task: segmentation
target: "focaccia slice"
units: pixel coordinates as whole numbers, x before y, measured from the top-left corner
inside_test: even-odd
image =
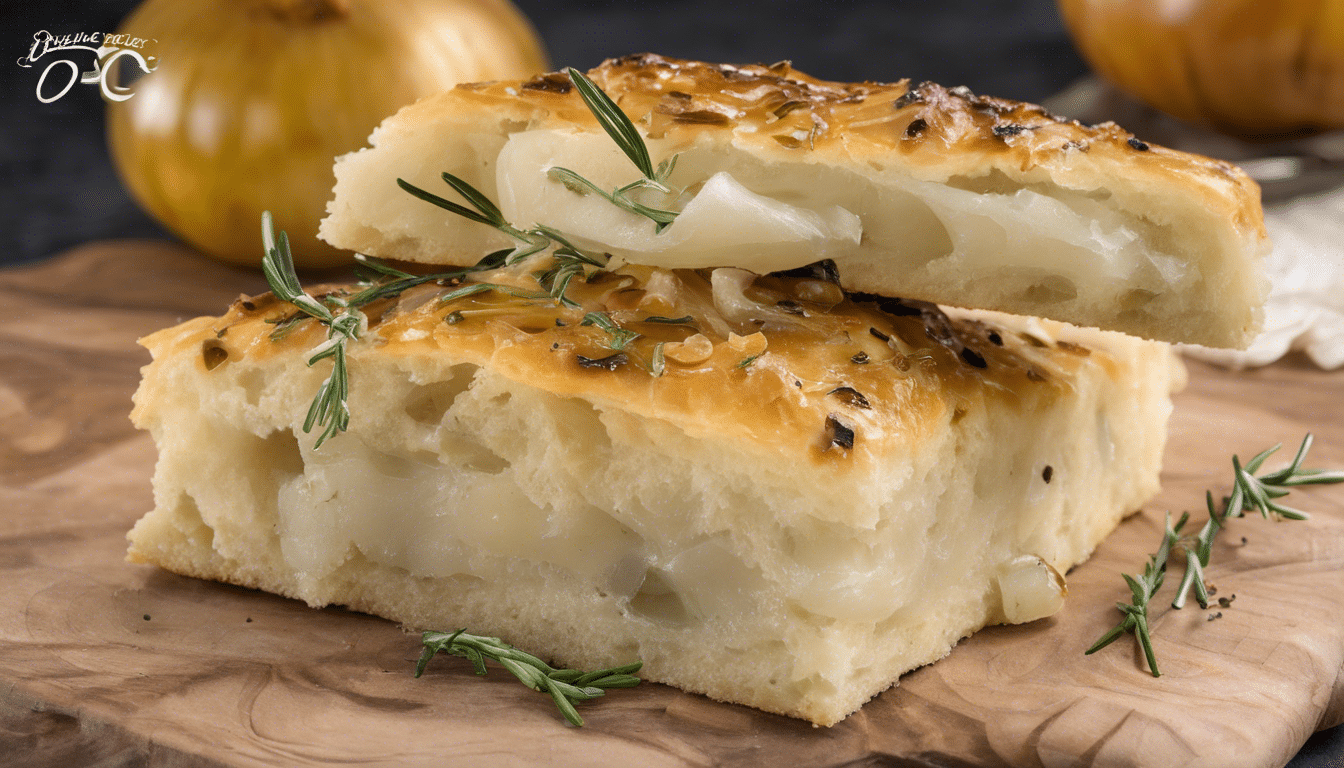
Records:
[[[510,291],[508,273],[479,276],[503,288],[442,301],[453,286],[425,285],[366,307],[370,327],[348,349],[350,428],[317,448],[302,421],[330,363],[305,364],[326,330],[270,295],[238,300],[223,317],[201,317],[144,339],[155,360],[145,369],[132,418],[158,443],[154,508],[130,532],[130,559],[186,574],[268,590],[319,605],[342,604],[419,628],[458,629],[497,636],[563,665],[594,668],[641,658],[648,679],[830,726],[913,668],[940,659],[961,638],[990,623],[1034,620],[1060,607],[1064,574],[1156,491],[1171,393],[1184,373],[1166,343],[1009,317],[950,317],[932,304],[842,295],[833,282],[796,276],[755,277],[744,271],[674,272],[630,266],[569,286],[573,309]]]
[[[319,234],[336,246],[383,257],[432,263],[471,264],[485,251],[514,244],[496,230],[437,210],[397,188],[396,178],[451,197],[439,174],[450,171],[485,192],[519,229],[542,223],[629,262],[669,268],[741,267],[762,274],[833,258],[846,289],[1061,320],[1153,339],[1243,348],[1259,329],[1267,284],[1258,266],[1268,248],[1256,184],[1230,164],[1147,144],[1113,124],[1085,127],[1036,107],[931,84],[838,83],[815,80],[782,63],[770,67],[713,65],[644,55],[608,61],[590,73],[644,135],[654,164],[678,156],[666,195],[640,191],[644,203],[681,213],[666,230],[593,194],[580,195],[547,174],[551,167],[567,167],[608,191],[640,178],[635,166],[600,128],[566,75],[550,74],[525,82],[466,85],[404,109],[375,131],[368,148],[337,160],[335,192]]]

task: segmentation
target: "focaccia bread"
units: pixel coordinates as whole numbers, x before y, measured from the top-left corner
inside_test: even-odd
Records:
[[[451,194],[439,178],[444,171],[460,176],[497,201],[515,227],[545,224],[626,261],[669,268],[741,267],[762,274],[831,258],[846,289],[1049,318],[1161,340],[1244,348],[1259,328],[1267,285],[1258,264],[1268,249],[1256,185],[1231,164],[1148,145],[1113,124],[1086,127],[1033,106],[932,85],[818,82],[782,63],[770,67],[713,65],[644,55],[610,60],[590,73],[644,134],[654,163],[678,156],[666,196],[643,191],[647,203],[682,212],[661,234],[649,221],[592,195],[577,194],[546,174],[555,165],[575,171],[606,190],[637,180],[637,170],[599,126],[564,74],[549,74],[527,82],[465,85],[402,110],[373,132],[370,147],[337,160],[334,197],[319,234],[334,245],[382,257],[433,263],[471,264],[486,250],[513,245],[499,232],[428,206],[396,187],[397,177],[436,193]]]
[[[1042,321],[988,315],[951,317],[931,304],[843,295],[833,282],[804,275],[757,277],[740,270],[669,271],[628,266],[569,286],[573,308],[526,295],[527,272],[475,275],[503,288],[442,300],[456,286],[428,284],[364,307],[370,326],[348,349],[350,426],[315,450],[302,418],[331,364],[305,364],[327,331],[269,294],[236,302],[224,316],[197,318],[144,339],[154,358],[136,395],[133,418],[158,444],[154,508],[130,532],[130,559],[190,575],[259,588],[320,605],[341,604],[423,629],[469,629],[500,637],[560,664],[592,668],[642,659],[646,678],[829,726],[912,669],[943,657],[959,639],[990,623],[1034,620],[1060,607],[1064,574],[1156,490],[1171,393],[1184,373],[1167,344]],[[583,324],[596,311],[612,322]]]

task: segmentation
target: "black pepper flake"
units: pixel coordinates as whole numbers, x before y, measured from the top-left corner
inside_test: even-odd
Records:
[[[922,134],[927,129],[928,125],[927,121],[922,118],[916,118],[908,124],[904,132],[905,138],[915,138]]]
[[[804,315],[805,311],[799,303],[795,301],[786,299],[778,302],[776,306],[787,314],[794,315]]]
[[[826,420],[826,432],[828,440],[827,448],[836,447],[848,450],[853,448],[855,440],[855,432],[853,428],[845,424],[834,414],[829,414]]]
[[[987,363],[984,357],[975,351],[968,347],[963,347],[960,352],[960,356],[962,360],[973,367],[982,369],[987,368]]]
[[[1019,124],[1009,123],[994,126],[992,130],[995,136],[1002,138],[1021,134],[1027,128]]]
[[[995,331],[989,331],[987,338],[991,343],[997,346],[1003,346],[1003,341],[1001,335]]]
[[[1053,467],[1050,465],[1046,465],[1042,472],[1042,478],[1045,483],[1048,484],[1051,482],[1053,475]]]
[[[603,369],[609,371],[613,371],[628,362],[628,356],[624,353],[619,352],[602,358],[595,359],[586,357],[582,355],[576,355],[577,362],[581,367],[588,368]]]
[[[867,364],[869,361],[869,357],[867,353],[861,350],[850,358],[851,362],[855,364]]]
[[[1211,621],[1210,622],[1223,617],[1223,615],[1221,611],[1208,615],[1207,621]]]
[[[556,343],[553,343],[551,348],[552,350],[556,350],[560,347],[559,346],[558,342],[554,342]]]
[[[666,93],[667,96],[675,99],[686,101],[692,100],[692,95],[688,93],[674,90]]]
[[[987,364],[983,356],[973,350],[967,348],[957,327],[938,305],[929,302],[916,300],[884,297],[876,295],[856,292],[850,294],[851,301],[875,303],[882,312],[898,317],[909,316],[920,316],[927,337],[948,349],[966,363],[976,368],[986,368]],[[874,328],[869,331],[885,341],[888,337],[877,333]]]
[[[242,308],[250,312],[256,310],[256,305],[252,301],[248,300],[244,300],[240,302]]]
[[[1218,603],[1220,607],[1224,608],[1228,608],[1236,598],[1235,592],[1230,597],[1222,598],[1223,597],[1218,598]]]
[[[1148,144],[1136,138],[1132,137],[1127,140],[1128,145],[1132,148],[1138,151],[1148,151],[1150,148]]]
[[[890,336],[880,331],[874,327],[870,327],[869,331],[871,335],[880,340],[884,342],[888,342],[890,340]]]
[[[245,619],[246,623],[252,623],[253,621],[254,620],[250,617],[249,617]]]
[[[851,406],[862,409],[871,409],[870,401],[861,393],[852,387],[846,386],[841,386],[830,391],[827,395],[834,395],[839,399]]]
[[[150,621],[152,617],[148,614],[144,614],[143,616],[143,620],[146,621]]]

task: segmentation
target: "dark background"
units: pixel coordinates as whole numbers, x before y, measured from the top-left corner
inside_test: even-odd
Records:
[[[605,2],[514,0],[536,25],[556,66],[592,67],[608,56],[647,51],[686,58],[739,63],[769,63],[787,58],[808,74],[835,80],[934,80],[948,86],[963,84],[975,91],[1026,101],[1042,100],[1087,73],[1068,40],[1051,0],[887,0],[880,2],[669,0],[609,0]],[[0,266],[44,258],[91,239],[170,236],[137,209],[121,187],[109,162],[103,136],[102,103],[94,86],[78,85],[53,104],[39,104],[34,91],[40,68],[21,69],[15,61],[27,52],[34,33],[45,28],[54,34],[114,30],[136,4],[135,0],[0,1],[0,163]],[[1344,727],[1314,736],[1291,768],[1344,767]]]
[[[514,0],[536,25],[556,66],[592,67],[611,56],[644,51],[717,62],[768,63],[787,58],[808,74],[835,80],[934,80],[947,85],[965,84],[978,92],[1025,100],[1041,100],[1085,73],[1085,66],[1071,48],[1051,0],[886,0],[882,2],[724,2],[720,0],[610,0],[603,2]],[[34,33],[44,29],[56,34],[114,30],[136,5],[136,0],[0,0],[0,180],[0,265],[43,258],[90,239],[170,236],[140,212],[123,190],[108,161],[102,121],[103,106],[95,86],[78,85],[56,102],[41,104],[34,93],[41,67],[19,68],[16,60],[27,53]]]

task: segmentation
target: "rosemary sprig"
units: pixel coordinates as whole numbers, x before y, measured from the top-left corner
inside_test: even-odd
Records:
[[[1162,542],[1155,555],[1150,556],[1142,575],[1137,578],[1128,574],[1121,574],[1131,589],[1132,603],[1117,602],[1117,608],[1124,614],[1124,618],[1084,653],[1089,654],[1095,653],[1113,642],[1126,632],[1133,633],[1144,652],[1150,669],[1155,677],[1160,675],[1149,631],[1148,617],[1148,604],[1163,583],[1170,551],[1178,539],[1177,531],[1186,521],[1185,515],[1173,529],[1168,513]]]
[[[1150,671],[1154,677],[1160,676],[1148,628],[1148,605],[1162,583],[1170,554],[1176,546],[1184,550],[1186,569],[1171,605],[1175,609],[1183,608],[1192,589],[1201,608],[1209,606],[1209,589],[1203,570],[1209,564],[1214,539],[1223,528],[1228,517],[1242,517],[1245,511],[1258,510],[1265,519],[1306,520],[1308,514],[1273,501],[1289,494],[1288,488],[1301,485],[1344,482],[1344,473],[1301,468],[1313,440],[1309,432],[1304,438],[1292,462],[1286,468],[1259,476],[1255,475],[1267,458],[1281,448],[1281,443],[1259,453],[1243,467],[1237,455],[1232,457],[1234,479],[1231,494],[1225,498],[1222,513],[1218,511],[1211,492],[1205,491],[1209,518],[1199,533],[1192,537],[1181,537],[1182,530],[1189,517],[1188,512],[1172,527],[1169,514],[1163,541],[1155,555],[1151,556],[1142,578],[1123,575],[1131,590],[1133,599],[1130,604],[1116,603],[1125,618],[1102,637],[1085,653],[1091,654],[1112,643],[1126,632],[1132,632],[1145,654]]]
[[[551,240],[532,231],[522,231],[508,222],[498,207],[486,196],[466,181],[448,172],[443,172],[440,177],[476,209],[470,209],[415,186],[399,177],[396,181],[401,188],[414,196],[472,221],[487,225],[518,241],[519,245],[506,256],[503,263],[514,264],[551,246]]]
[[[644,139],[631,121],[614,101],[581,72],[571,67],[566,71],[583,101],[600,125],[642,174],[642,178],[609,193],[573,171],[565,168],[553,167],[548,170],[548,175],[561,183],[568,189],[579,194],[596,193],[619,207],[655,221],[658,233],[674,221],[679,212],[647,206],[631,198],[630,193],[637,188],[648,188],[670,194],[672,190],[665,183],[675,168],[678,155],[674,156],[654,167]]]
[[[497,638],[469,634],[461,629],[452,633],[428,631],[422,634],[423,650],[415,670],[415,677],[420,677],[435,654],[441,652],[469,659],[478,675],[487,674],[486,659],[498,662],[528,687],[533,690],[549,694],[565,718],[576,727],[585,723],[575,708],[575,703],[604,696],[605,690],[636,687],[641,680],[633,674],[643,666],[640,660],[626,665],[586,673],[579,670],[554,668],[532,655],[517,649]]]
[[[560,167],[552,167],[547,172],[550,177],[558,181],[571,191],[581,195],[591,192],[603,197],[616,206],[650,219],[656,223],[659,231],[676,219],[678,212],[646,206],[628,197],[628,192],[638,183],[615,189],[608,193],[572,170]]]
[[[272,215],[267,210],[262,217],[262,234],[265,253],[262,262],[263,272],[273,294],[328,327],[328,338],[314,350],[308,361],[309,366],[328,358],[333,360],[332,372],[323,383],[311,404],[302,429],[308,434],[315,425],[326,427],[313,446],[317,449],[330,437],[348,428],[350,413],[348,406],[349,378],[345,344],[357,337],[367,326],[367,317],[338,297],[327,297],[327,301],[337,306],[336,311],[304,292],[296,274],[286,232],[275,237]]]
[[[1173,608],[1182,609],[1192,588],[1201,607],[1208,608],[1208,588],[1202,571],[1210,561],[1213,541],[1228,517],[1241,517],[1247,511],[1258,510],[1265,519],[1305,520],[1309,517],[1305,512],[1280,504],[1274,500],[1286,496],[1293,486],[1344,482],[1344,472],[1328,472],[1318,469],[1303,469],[1302,464],[1313,442],[1313,435],[1308,433],[1304,438],[1291,463],[1283,469],[1257,477],[1255,474],[1269,457],[1283,446],[1278,444],[1257,454],[1243,468],[1237,456],[1233,455],[1234,484],[1230,496],[1224,500],[1224,511],[1220,514],[1216,509],[1211,492],[1206,492],[1206,503],[1210,517],[1193,541],[1182,543],[1186,551],[1187,570],[1172,604]]]
[[[605,312],[589,312],[583,319],[580,325],[585,326],[595,326],[606,332],[610,336],[607,346],[611,349],[617,351],[623,351],[631,342],[640,337],[639,333],[624,328],[616,324]]]
[[[662,163],[655,169],[643,138],[630,120],[614,101],[586,76],[575,68],[570,67],[565,70],[583,101],[601,126],[644,176],[644,180],[635,184],[652,188],[665,192],[671,191],[663,184],[676,166],[676,156]]]
[[[486,255],[476,265],[458,270],[424,275],[414,275],[396,269],[377,260],[361,254],[354,255],[360,265],[371,269],[375,274],[394,278],[388,281],[381,281],[370,279],[363,281],[364,290],[345,298],[346,305],[353,307],[361,307],[380,299],[393,298],[411,288],[425,283],[436,282],[445,284],[465,277],[473,273],[500,267],[510,251],[502,250]]]

